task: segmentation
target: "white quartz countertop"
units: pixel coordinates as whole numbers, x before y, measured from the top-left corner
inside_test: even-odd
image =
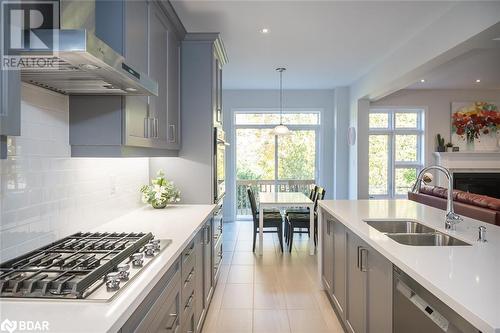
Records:
[[[483,332],[500,332],[500,227],[464,217],[464,222],[458,224],[456,231],[444,231],[445,211],[407,200],[326,200],[320,202],[320,206],[375,249],[476,327]],[[410,246],[399,244],[366,224],[365,219],[388,219],[406,218],[413,219],[472,244],[472,246]],[[476,242],[480,225],[487,226],[487,243]]]
[[[0,300],[0,323],[6,319],[18,321],[48,321],[50,332],[117,332],[162,276],[170,267],[186,245],[191,241],[215,208],[215,205],[177,205],[158,210],[146,206],[116,219],[91,231],[142,232],[152,232],[155,238],[172,239],[172,243],[164,250],[149,264],[111,301],[107,302],[88,300]]]

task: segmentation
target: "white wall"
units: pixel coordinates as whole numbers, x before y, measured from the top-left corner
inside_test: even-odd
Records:
[[[139,207],[140,203],[139,186],[148,182],[148,158],[120,159],[112,159],[70,158],[68,97],[30,85],[23,85],[22,92],[21,119],[21,136],[9,138],[9,154],[7,160],[0,160],[0,262],[32,250],[75,232],[88,230]]]
[[[348,91],[344,90],[340,95],[344,102],[335,103],[335,90],[287,90],[284,94],[284,103],[285,109],[321,109],[321,124],[319,179],[319,183],[327,189],[327,198],[333,198],[335,193],[339,197],[347,196],[347,188],[346,173],[347,165],[347,148],[335,152],[335,140],[342,140],[345,145],[346,140],[343,130],[340,138],[336,138],[335,126],[336,122],[335,110],[343,113],[339,120],[347,127],[348,110],[347,105]],[[279,90],[224,90],[224,124],[230,143],[234,143],[234,132],[233,123],[234,111],[240,109],[279,109]],[[232,168],[231,164],[234,160],[235,148],[232,144],[227,151],[227,173],[226,218],[231,218],[235,216],[234,200],[235,196],[235,176],[230,172]],[[345,178],[337,183],[335,179],[335,164],[337,160],[340,165],[344,164],[343,169]]]
[[[451,102],[486,100],[487,101],[496,101],[500,100],[500,91],[496,90],[401,90],[377,101],[370,103],[368,107],[360,108],[359,117],[363,116],[363,121],[358,119],[358,146],[357,150],[358,166],[358,197],[363,198],[368,198],[368,131],[367,113],[370,106],[382,107],[386,106],[399,107],[421,107],[427,109],[426,118],[427,127],[425,130],[425,164],[428,165],[436,163],[432,155],[435,150],[436,135],[439,133],[444,136],[445,140],[450,141],[451,121]]]
[[[372,69],[350,85],[350,126],[356,128],[358,134],[362,133],[367,122],[366,108],[363,99],[376,100],[398,91],[416,82],[434,69],[452,59],[477,47],[478,43],[474,36],[498,23],[500,15],[500,1],[459,1],[457,2],[450,2],[448,11],[433,22],[425,26],[405,43],[399,46],[378,63],[374,64]],[[350,146],[349,163],[349,199],[367,198],[364,185],[357,182],[367,182],[367,170],[362,166],[368,162],[363,160],[364,152],[358,152],[358,145]],[[358,137],[357,141],[361,143],[362,139]]]

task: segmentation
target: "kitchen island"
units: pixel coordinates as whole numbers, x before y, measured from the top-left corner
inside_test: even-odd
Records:
[[[349,307],[345,301],[349,288],[345,286],[356,277],[345,277],[350,274],[348,268],[340,275],[332,273],[335,268],[325,268],[325,259],[334,261],[339,264],[337,259],[338,253],[332,253],[338,244],[348,251],[350,247],[345,244],[347,238],[358,239],[357,247],[358,251],[357,262],[353,264],[359,271],[377,274],[382,283],[378,282],[372,290],[364,290],[362,295],[356,295],[350,303],[356,302],[367,295],[377,295],[377,300],[372,300],[379,315],[385,310],[385,320],[389,328],[392,324],[392,281],[392,277],[377,268],[373,270],[369,262],[375,260],[394,265],[426,289],[480,331],[485,332],[500,332],[500,285],[498,281],[500,274],[500,228],[495,226],[465,217],[463,222],[459,223],[454,231],[444,230],[445,215],[444,211],[407,200],[358,200],[354,201],[342,200],[326,200],[320,202],[320,218],[319,229],[320,241],[318,257],[320,276],[330,269],[332,278],[322,279],[324,288],[334,290],[333,286],[341,280],[344,284],[342,288],[331,293],[341,295],[331,297],[333,305],[345,305],[340,316],[347,322]],[[378,220],[413,220],[470,244],[466,246],[414,246],[401,244],[367,224],[365,220]],[[352,313],[362,309],[351,309],[351,314],[352,322],[374,319],[365,313]],[[487,230],[487,242],[478,242],[478,226],[485,226]],[[347,236],[340,240],[335,238],[337,227],[344,229]],[[331,246],[322,242],[326,233],[334,235]],[[347,255],[343,259],[356,261],[356,255],[352,256]],[[325,223],[328,218],[333,222],[333,227]],[[369,248],[367,255],[362,252],[364,248]],[[370,326],[365,323],[361,327]]]
[[[6,299],[0,300],[0,323],[7,319],[11,321],[26,321],[44,323],[48,323],[48,331],[53,332],[115,332],[120,331],[148,295],[173,265],[179,262],[179,257],[190,243],[199,233],[203,227],[212,217],[216,205],[176,205],[161,209],[154,209],[150,207],[145,207],[111,221],[91,231],[128,232],[150,232],[158,239],[169,239],[173,242],[167,247],[132,280],[109,301],[82,300]]]

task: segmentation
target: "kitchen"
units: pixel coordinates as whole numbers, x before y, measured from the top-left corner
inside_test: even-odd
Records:
[[[415,64],[401,63],[400,71],[366,72],[369,64],[360,51],[371,52],[381,69],[394,59],[383,60],[390,48],[404,46],[403,40],[431,35],[418,29],[429,24],[435,31],[443,21],[455,22],[473,12],[483,18],[451,42],[440,49],[429,47],[435,57],[458,62],[456,43],[464,54],[486,40],[496,56],[500,7],[495,3],[388,3],[209,1],[64,1],[22,2],[2,1],[2,49],[0,133],[0,231],[0,330],[7,331],[98,332],[411,332],[408,323],[418,331],[491,332],[499,331],[496,277],[500,232],[495,224],[498,208],[462,208],[462,201],[446,205],[446,197],[437,203],[424,196],[428,187],[404,187],[405,196],[369,192],[376,184],[364,172],[372,156],[367,146],[382,130],[367,123],[372,113],[388,115],[394,125],[403,105],[426,127],[408,130],[421,136],[426,156],[434,152],[434,131],[450,130],[432,122],[437,110],[414,111],[420,103],[411,101],[424,76],[430,85],[452,66],[415,56]],[[388,44],[365,48],[361,42],[339,51],[334,45],[348,44],[348,34],[329,24],[361,15],[368,26],[374,23],[373,12],[386,18],[387,26],[372,29],[374,34],[395,33]],[[492,175],[499,169],[497,152],[463,152],[439,157],[469,156],[469,160],[446,165],[455,174],[482,169]],[[482,90],[472,90],[466,100],[499,101],[497,87],[481,72]],[[287,42],[294,36],[302,43],[339,57],[335,61],[314,55]],[[325,46],[294,23],[299,17],[307,21],[308,32],[339,38]],[[424,171],[423,182],[449,187],[444,174]],[[404,166],[419,172],[434,162],[426,157]],[[352,32],[368,46],[373,37],[367,29]],[[447,227],[445,216],[452,206],[460,216]],[[8,66],[16,61],[24,63],[21,69]],[[249,58],[252,48],[261,56]],[[411,185],[420,184],[416,172]],[[414,21],[398,31],[411,16]],[[274,18],[286,12],[278,25]],[[429,61],[435,67],[420,67]],[[397,178],[386,186],[398,185]]]

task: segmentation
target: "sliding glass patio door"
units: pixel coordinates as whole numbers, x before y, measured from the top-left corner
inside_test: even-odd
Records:
[[[277,137],[273,135],[273,127],[279,123],[279,116],[275,113],[245,113],[236,113],[235,121],[236,169],[236,211],[239,218],[252,215],[248,202],[246,190],[248,186],[252,187],[256,193],[260,192],[289,191],[301,191],[308,194],[310,188],[316,181],[318,172],[317,168],[318,162],[319,128],[319,112],[284,114],[283,121],[290,128],[290,135]]]

